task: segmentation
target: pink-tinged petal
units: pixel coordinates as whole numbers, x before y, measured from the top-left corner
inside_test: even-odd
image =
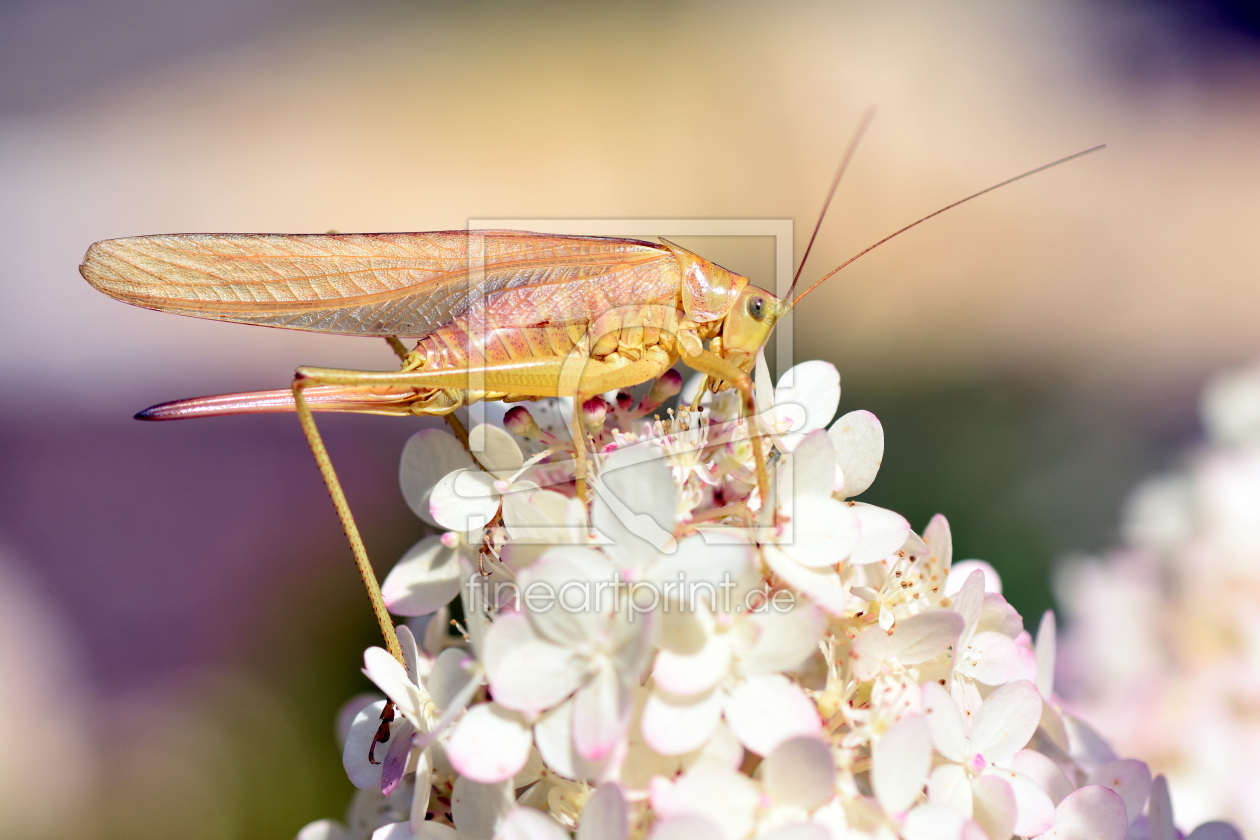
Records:
[[[724,833],[713,822],[695,815],[685,814],[656,822],[648,840],[728,840]]]
[[[805,435],[795,447],[785,465],[791,472],[794,499],[808,496],[831,497],[835,482],[835,456],[834,447],[826,432],[820,429]]]
[[[1047,795],[1055,807],[1073,791],[1074,787],[1058,764],[1040,752],[1025,749],[1016,754],[1010,765],[1012,769],[1032,779]]]
[[[603,775],[610,761],[590,762],[580,758],[573,746],[573,711],[574,701],[570,699],[541,717],[534,727],[534,738],[542,759],[551,770],[566,778],[577,781],[597,782]]]
[[[862,682],[872,679],[880,673],[886,665],[892,649],[892,639],[884,629],[874,626],[863,631],[854,642],[850,654],[850,663],[855,678]]]
[[[747,776],[737,772],[704,765],[698,765],[678,779],[676,783],[652,797],[652,803],[658,814],[667,818],[685,814],[693,814],[711,821],[729,838],[744,838],[751,833],[761,797],[758,788]]]
[[[922,704],[929,721],[934,746],[946,759],[960,765],[968,761],[973,754],[962,715],[956,703],[946,690],[933,681],[922,686]]]
[[[935,558],[943,569],[948,570],[952,563],[952,538],[949,526],[945,517],[940,514],[935,514],[924,531],[923,538],[930,555]]]
[[[1105,764],[1118,758],[1105,739],[1086,723],[1066,713],[1063,717],[1070,745],[1069,755],[1077,766],[1089,772]]]
[[[724,708],[727,722],[738,739],[751,751],[764,756],[788,738],[799,736],[818,737],[821,727],[816,707],[800,687],[783,676],[775,674],[750,676],[741,681],[730,694]]]
[[[954,611],[933,609],[899,620],[891,637],[890,654],[902,665],[912,665],[932,660],[956,644],[963,629],[963,618]]]
[[[413,737],[417,728],[408,720],[404,719],[390,724],[389,741],[379,746],[376,757],[382,763],[381,778],[381,791],[386,796],[392,795],[409,769],[409,765],[413,750]],[[380,751],[383,747],[385,755],[381,758]]]
[[[1053,611],[1046,609],[1039,624],[1035,645],[1037,669],[1036,685],[1045,700],[1051,700],[1053,693],[1057,638],[1056,623]]]
[[[781,527],[782,531],[776,542],[777,547],[795,562],[807,568],[825,568],[844,561],[859,544],[862,534],[862,522],[850,506],[828,497],[802,496],[794,498],[788,513],[792,520]]]
[[[1007,782],[1010,786],[1015,797],[1017,817],[1013,832],[1021,837],[1029,837],[1041,834],[1053,826],[1055,819],[1055,805],[1047,794],[1032,778],[1013,770],[991,766],[988,771]]]
[[[473,667],[476,663],[466,650],[459,648],[447,648],[436,659],[426,685],[434,703],[441,712],[448,712],[461,696],[467,694],[470,681],[474,679]]]
[[[1023,620],[1019,613],[1011,606],[1001,594],[990,592],[986,592],[983,599],[981,617],[977,629],[981,631],[991,631],[1000,633],[1012,639],[1017,639],[1024,634]],[[1031,641],[1029,637],[1027,646],[1031,649]],[[1033,679],[1033,675],[1029,675],[1029,679]]]
[[[878,562],[899,550],[903,545],[911,530],[909,522],[905,518],[890,510],[862,503],[849,503],[851,509],[858,517],[861,523],[861,539],[849,556],[847,562],[856,565],[860,565]]]
[[[761,767],[762,780],[766,790],[776,803],[802,809],[809,813],[824,805],[835,796],[836,776],[833,756],[827,745],[815,738],[796,737],[786,740],[767,756]]]
[[[827,432],[835,447],[836,462],[844,476],[843,496],[850,498],[864,492],[873,482],[881,465],[884,449],[884,433],[881,425],[875,414],[860,410],[847,413],[838,419]]]
[[[614,668],[604,666],[574,695],[573,730],[573,745],[579,756],[588,761],[599,761],[607,758],[625,735],[629,725],[632,702],[630,689],[620,680]]]
[[[655,752],[669,756],[686,754],[702,747],[709,740],[720,721],[725,695],[715,690],[699,696],[687,697],[672,696],[657,689],[650,695],[643,710],[640,727],[645,743]]]
[[[642,445],[619,449],[608,456],[592,485],[594,497],[591,514],[591,523],[598,532],[611,541],[606,550],[625,568],[644,568],[666,547],[664,541],[672,541],[677,505],[677,490],[669,467],[659,447]]]
[[[1143,812],[1152,788],[1152,777],[1148,766],[1139,760],[1131,759],[1122,759],[1105,764],[1089,775],[1085,784],[1090,785],[1100,785],[1108,788],[1120,795],[1124,802],[1131,822]]]
[[[503,816],[494,835],[494,840],[569,840],[570,834],[548,815],[537,809],[517,806]]]
[[[413,546],[393,568],[381,584],[382,595],[391,613],[407,616],[427,615],[446,605],[458,595],[462,575],[458,551],[453,548],[447,548],[438,536],[428,536]]]
[[[905,813],[917,800],[926,784],[933,754],[931,730],[927,719],[919,715],[909,715],[895,722],[872,747],[871,784],[877,799],[887,815],[899,815]]]
[[[1178,832],[1175,825],[1167,779],[1162,774],[1154,778],[1149,798],[1148,823],[1149,840],[1177,840]]]
[[[989,763],[1004,765],[1027,744],[1035,732],[1041,716],[1042,700],[1035,687],[1028,680],[1019,680],[1003,686],[988,697],[974,717],[971,732],[971,749],[984,756]]]
[[[933,769],[930,775],[927,788],[929,801],[934,804],[949,807],[970,820],[973,813],[973,795],[970,778],[960,764],[947,763],[939,765]]]
[[[1019,649],[1011,639],[1003,634],[995,632],[981,632],[973,635],[958,653],[955,667],[962,673],[986,685],[1002,685],[1016,676],[1021,662]]]
[[[765,834],[759,836],[758,840],[833,840],[833,835],[828,828],[820,824],[812,822],[797,822],[778,827]]]
[[[403,714],[417,718],[428,699],[427,692],[419,688],[411,679],[402,664],[383,648],[371,647],[365,651],[363,672],[397,705]]]
[[[522,715],[504,708],[496,703],[481,703],[470,708],[456,726],[446,746],[447,755],[452,765],[460,774],[480,783],[489,784],[514,778],[527,761],[532,743],[531,729]]]
[[[973,808],[973,819],[980,825],[991,840],[1009,840],[1013,833],[1017,818],[1017,806],[1014,793],[1009,783],[997,776],[983,775],[972,780]]]
[[[538,712],[553,707],[577,689],[585,677],[585,664],[573,652],[540,638],[535,632],[527,616],[520,613],[501,614],[486,634],[484,664],[495,699],[506,707],[522,712]]]
[[[604,554],[594,549],[580,546],[561,546],[548,551],[519,577],[519,585],[523,603],[540,635],[554,644],[575,648],[604,637],[608,628],[608,618],[614,607],[617,589],[613,584],[618,580],[616,569]]]
[[[303,827],[298,833],[295,840],[351,840],[351,836],[345,827],[335,821],[326,819],[311,823]]]
[[[1242,834],[1238,828],[1227,822],[1219,821],[1212,821],[1201,824],[1197,827],[1187,836],[1186,840],[1243,840]]]
[[[530,564],[520,562],[524,555],[526,546],[541,546],[579,544],[586,541],[585,517],[580,502],[552,490],[531,488],[515,490],[502,497],[504,525],[517,554],[518,571]]]
[[[433,789],[433,758],[435,750],[418,751],[413,769],[414,773],[412,781],[412,800],[410,804],[410,822],[412,830],[418,837],[424,836],[423,830]]]
[[[740,666],[745,673],[772,673],[792,670],[809,658],[816,650],[826,624],[826,617],[821,609],[810,603],[799,603],[784,612],[772,607],[767,610],[748,616],[747,620],[757,631],[750,645],[741,650],[739,656]]]
[[[824,609],[834,614],[843,614],[848,598],[837,573],[831,567],[819,568],[810,568],[800,565],[776,545],[766,545],[762,554],[771,571],[794,589],[813,598]]]
[[[775,387],[774,402],[776,406],[798,405],[805,409],[805,425],[797,432],[806,433],[823,428],[833,419],[840,400],[840,374],[833,364],[819,360],[812,360],[796,365],[784,373]]]
[[[417,516],[432,525],[439,525],[430,512],[430,495],[433,489],[444,476],[457,470],[472,468],[474,464],[472,459],[461,444],[453,435],[441,430],[430,429],[418,431],[409,438],[404,448],[400,466],[399,477],[402,493],[408,505]]]
[[[629,808],[624,793],[617,783],[607,783],[597,788],[587,801],[582,811],[575,840],[627,840],[629,833]]]
[[[495,474],[497,478],[507,479],[524,465],[524,458],[514,436],[502,428],[489,424],[480,424],[469,430],[469,446],[473,456],[485,470]]]
[[[513,806],[513,792],[508,781],[487,785],[481,784],[464,777],[456,777],[451,795],[452,817],[461,840],[492,840],[498,823]]]
[[[956,810],[947,806],[933,803],[924,803],[908,813],[902,823],[901,837],[905,840],[962,840],[964,827],[968,822],[968,818]]]
[[[369,762],[368,755],[381,722],[380,715],[386,702],[381,700],[364,707],[355,717],[351,725],[343,747],[343,766],[351,782],[357,789],[380,789],[382,768],[380,763],[373,764]],[[379,744],[377,748],[383,752],[383,748]],[[381,757],[377,756],[375,761],[380,762]]]
[[[1053,828],[1038,836],[1038,840],[1124,840],[1128,824],[1127,812],[1120,796],[1108,788],[1094,785],[1080,788],[1064,799],[1056,809],[1056,819]]]
[[[687,696],[705,693],[714,687],[729,674],[733,658],[729,634],[714,634],[706,637],[703,643],[694,650],[682,652],[664,648],[658,652],[653,668],[653,676],[659,686],[672,694]]]
[[[1002,585],[1000,576],[991,564],[981,560],[969,559],[953,564],[946,579],[945,594],[950,595],[961,590],[963,585],[973,572],[980,571],[983,576],[983,591],[991,593],[1002,594]]]
[[[434,488],[430,497],[430,511],[434,520],[441,526],[450,530],[462,532],[479,531],[489,523],[499,508],[499,495],[493,488],[494,476],[477,469],[466,469],[453,472],[442,478]]]

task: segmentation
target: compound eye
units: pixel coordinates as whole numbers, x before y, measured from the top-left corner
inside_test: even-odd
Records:
[[[761,321],[765,319],[765,299],[759,296],[749,297],[747,304],[747,309],[748,313],[754,320]]]

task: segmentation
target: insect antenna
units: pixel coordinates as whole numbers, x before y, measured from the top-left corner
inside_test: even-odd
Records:
[[[861,139],[875,116],[876,109],[869,106],[863,114],[847,147],[829,189],[815,226],[789,288],[784,297],[789,299],[799,280],[840,181],[859,144]]]
[[[895,237],[928,220],[973,199],[1022,179],[1105,148],[1105,143],[1065,157],[1030,170],[979,191],[937,210],[898,230],[874,243],[853,256],[815,282],[802,293],[790,302],[789,309],[794,308],[804,297],[838,272],[866,254]]]

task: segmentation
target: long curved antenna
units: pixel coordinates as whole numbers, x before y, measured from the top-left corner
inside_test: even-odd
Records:
[[[1106,148],[1105,143],[1068,156],[1028,171],[982,190],[950,204],[929,214],[881,239],[850,258],[815,282],[791,302],[790,306],[794,307],[808,294],[838,272],[877,247],[918,225],[946,211],[987,193],[1022,179],[1075,159]]]
[[[784,295],[789,299],[799,280],[825,217],[842,177],[864,134],[875,116],[876,110],[872,105],[865,110],[843,156],[829,189],[816,224],[789,288]]]

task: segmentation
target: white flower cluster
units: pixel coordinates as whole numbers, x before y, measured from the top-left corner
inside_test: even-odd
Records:
[[[1011,836],[1122,840],[1126,837],[1175,838],[1165,788],[1140,761],[1116,760],[1096,734],[1062,711],[1053,693],[1054,621],[1048,613],[1034,643],[1002,595],[996,573],[978,560],[952,565],[950,529],[938,515],[920,537],[897,513],[850,500],[871,484],[883,455],[883,431],[873,414],[852,411],[827,428],[840,400],[839,375],[829,363],[798,365],[773,389],[763,362],[758,362],[759,417],[742,419],[734,396],[719,392],[703,410],[650,417],[682,384],[672,371],[639,400],[625,393],[577,406],[594,446],[590,508],[575,496],[569,438],[520,406],[506,415],[503,428],[484,424],[471,430],[472,453],[446,432],[420,431],[407,445],[400,478],[415,512],[445,532],[420,541],[389,574],[382,591],[395,615],[433,617],[399,628],[405,664],[378,647],[365,652],[365,672],[386,697],[349,707],[343,761],[357,793],[347,826],[324,820],[302,829],[301,840],[638,840],[884,840],[1008,840]],[[757,491],[751,434],[771,445],[769,499]]]
[[[1108,557],[1079,560],[1065,568],[1058,582],[1059,595],[1070,620],[1062,671],[1074,709],[1099,725],[1125,750],[1148,757],[1173,781],[1177,811],[1191,820],[1230,818],[1250,836],[1260,836],[1260,634],[1260,366],[1260,362],[1216,376],[1204,392],[1200,409],[1208,440],[1176,471],[1141,483],[1129,500],[1123,525],[1124,545]]]

